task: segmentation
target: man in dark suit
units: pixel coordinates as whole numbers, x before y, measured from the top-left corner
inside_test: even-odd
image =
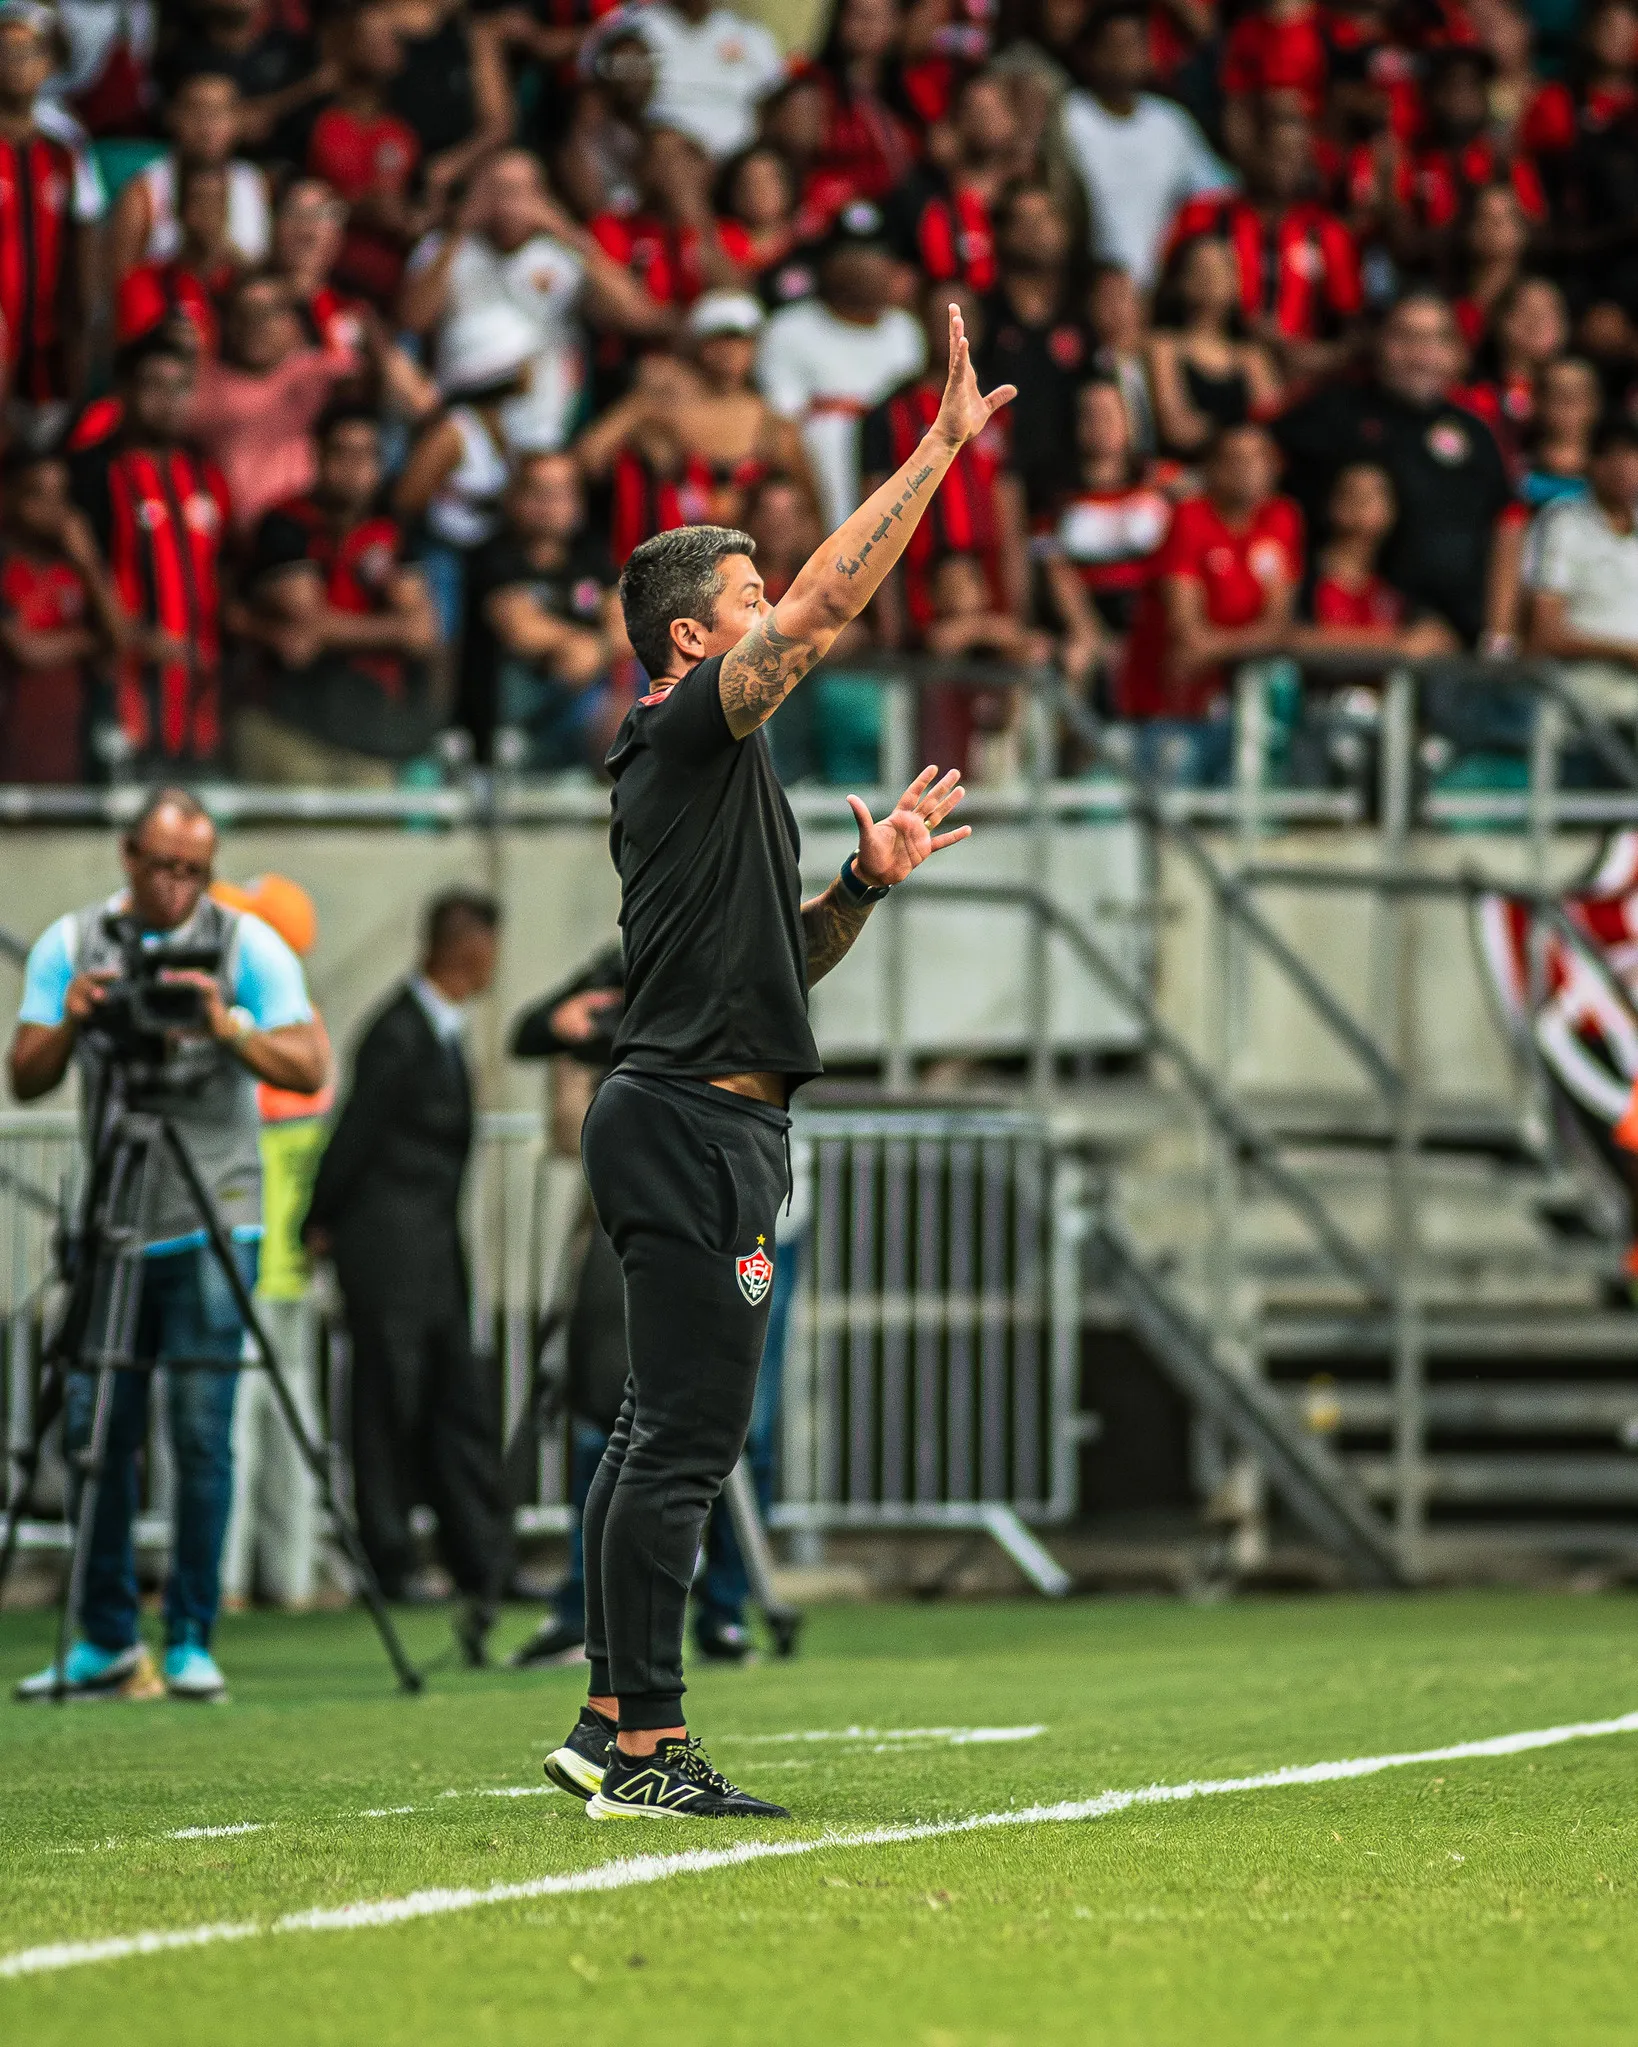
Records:
[[[416,1564],[409,1509],[424,1499],[437,1515],[442,1553],[464,1602],[457,1629],[467,1661],[479,1664],[506,1566],[507,1538],[496,1397],[471,1348],[468,1279],[457,1210],[473,1132],[472,1090],[462,1040],[465,1005],[492,985],[500,914],[492,897],[466,888],[437,896],[427,909],[423,963],[377,1014],[357,1046],[350,1088],[322,1161],[303,1233],[312,1250],[333,1257],[345,1302],[352,1347],[351,1430],[357,1512],[363,1542],[388,1597],[402,1596]]]

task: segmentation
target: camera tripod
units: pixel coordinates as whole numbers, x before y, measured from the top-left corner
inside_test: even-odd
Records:
[[[46,1367],[31,1440],[17,1460],[19,1479],[0,1546],[0,1593],[15,1554],[21,1521],[29,1507],[46,1434],[65,1404],[67,1376],[74,1371],[95,1371],[96,1385],[89,1441],[77,1456],[81,1484],[70,1563],[59,1607],[52,1698],[67,1698],[66,1663],[73,1624],[83,1604],[92,1532],[105,1472],[117,1373],[153,1369],[135,1355],[144,1270],[145,1231],[155,1165],[162,1155],[174,1163],[207,1246],[234,1298],[280,1409],[361,1592],[402,1690],[419,1692],[423,1676],[408,1659],[356,1530],[337,1501],[325,1452],[309,1434],[236,1261],[230,1237],[159,1088],[144,1088],[139,1073],[112,1059],[105,1065],[90,1120],[92,1143],[64,1314],[46,1354]],[[212,1360],[167,1360],[168,1369],[237,1369]]]

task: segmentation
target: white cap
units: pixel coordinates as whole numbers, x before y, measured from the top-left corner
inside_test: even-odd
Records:
[[[687,316],[686,331],[697,339],[720,335],[754,336],[762,330],[766,316],[761,303],[750,293],[740,291],[716,290],[705,293],[694,303]]]
[[[436,378],[446,397],[477,390],[505,382],[540,352],[544,340],[536,324],[516,308],[502,302],[456,311],[441,328],[436,349]]]

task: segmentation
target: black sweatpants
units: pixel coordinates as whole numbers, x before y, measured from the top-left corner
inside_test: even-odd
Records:
[[[789,1188],[788,1117],[783,1110],[695,1081],[621,1071],[604,1080],[585,1119],[581,1148],[593,1200],[622,1265],[631,1374],[622,1409],[588,1497],[583,1522],[591,1693],[618,1697],[622,1729],[654,1729],[682,1724],[682,1656],[686,1603],[706,1515],[744,1446],[771,1304],[775,1216]]]

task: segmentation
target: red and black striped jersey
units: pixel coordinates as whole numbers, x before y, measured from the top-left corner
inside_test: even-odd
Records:
[[[1525,215],[1534,222],[1544,222],[1548,214],[1547,198],[1533,158],[1518,153],[1509,157],[1488,137],[1480,137],[1460,146],[1433,145],[1402,153],[1393,176],[1393,199],[1427,229],[1440,230],[1456,222],[1471,192],[1496,182],[1509,182]],[[1352,204],[1369,208],[1376,200],[1378,165],[1370,144],[1358,146],[1349,157],[1348,184]]]
[[[115,341],[121,345],[177,318],[185,319],[195,331],[201,358],[214,359],[219,351],[219,323],[211,284],[175,259],[167,262],[138,265],[119,281],[115,299]]]
[[[989,205],[976,190],[951,183],[916,180],[888,204],[889,222],[899,254],[933,282],[959,281],[983,296],[995,289],[998,273],[993,227]]]
[[[119,432],[115,423],[97,439],[78,429],[70,440],[75,494],[103,545],[116,592],[129,617],[177,637],[185,651],[173,660],[150,663],[134,652],[121,659],[117,682],[117,708],[125,733],[138,752],[179,761],[208,761],[220,744],[221,589],[220,559],[230,511],[227,487],[219,469],[185,447],[151,448],[131,444]]]
[[[655,534],[689,524],[709,523],[711,517],[714,479],[710,466],[698,455],[688,455],[677,472],[663,475],[637,449],[623,449],[612,470],[610,546],[615,566],[621,567],[638,544]]]
[[[951,554],[973,554],[984,566],[994,597],[1001,599],[1000,556],[1002,525],[998,494],[1008,446],[999,417],[976,439],[963,446],[910,539],[902,558],[907,611],[919,635],[933,619],[930,575],[939,558]],[[907,462],[936,419],[942,396],[942,382],[925,379],[901,390],[866,415],[861,427],[860,465],[863,476],[890,475]]]
[[[1199,235],[1219,236],[1232,244],[1238,261],[1243,312],[1248,319],[1272,318],[1281,334],[1292,340],[1318,340],[1361,312],[1363,301],[1359,253],[1352,235],[1339,218],[1317,202],[1301,200],[1270,215],[1234,194],[1217,194],[1188,202],[1176,216],[1169,240],[1172,249]]]
[[[12,394],[36,403],[67,396],[65,369],[66,300],[74,285],[74,248],[78,230],[74,219],[75,157],[68,145],[35,130],[23,142],[0,141],[0,346]]]

